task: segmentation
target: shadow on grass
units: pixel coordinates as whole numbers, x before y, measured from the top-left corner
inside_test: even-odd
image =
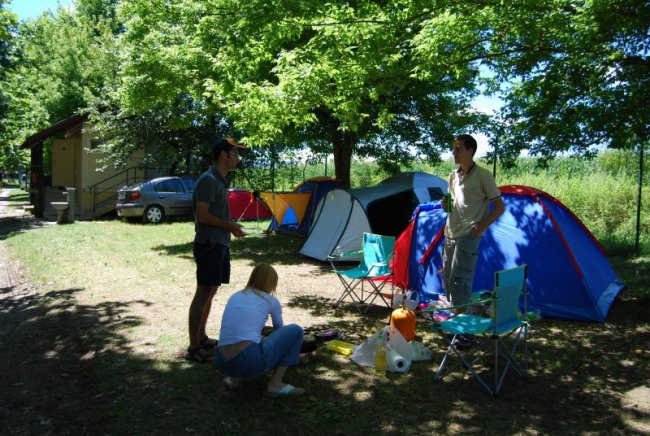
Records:
[[[59,432],[85,433],[84,429],[100,425],[107,417],[104,413],[119,396],[121,378],[126,376],[135,365],[145,369],[149,366],[129,357],[130,345],[120,331],[140,325],[141,320],[128,314],[132,305],[149,305],[145,301],[119,302],[107,302],[92,306],[78,304],[75,295],[84,289],[65,289],[40,295],[27,292],[4,292],[0,301],[0,329],[3,333],[0,357],[0,370],[4,379],[0,403],[0,427],[3,433],[40,433]]]
[[[30,199],[28,192],[24,191],[13,191],[5,200],[8,204],[8,206],[12,207],[16,207],[24,204],[28,204]]]
[[[428,323],[420,319],[418,323],[419,340],[434,350],[434,362],[414,362],[410,372],[400,375],[391,373],[385,378],[377,378],[370,369],[362,368],[323,349],[311,370],[303,368],[298,370],[312,380],[308,387],[319,398],[305,417],[313,425],[306,427],[316,431],[328,417],[337,422],[338,432],[342,433],[374,431],[403,433],[472,432],[493,434],[540,432],[544,433],[603,432],[611,433],[638,432],[645,427],[628,426],[628,420],[647,424],[650,416],[642,398],[626,397],[629,392],[639,388],[647,390],[648,357],[648,328],[641,311],[629,311],[634,304],[648,308],[648,300],[629,293],[613,308],[609,323],[602,324],[546,319],[533,326],[529,350],[529,380],[522,380],[510,371],[499,398],[490,397],[468,373],[457,372],[440,382],[433,382],[434,372],[443,355],[444,346],[441,338],[428,331]],[[327,316],[334,320],[328,327],[338,328],[349,342],[358,343],[378,329],[387,314],[387,310],[372,311],[352,323],[335,321],[340,311],[350,309],[331,307],[332,300],[318,297],[299,297],[291,300],[287,305],[300,308],[316,316]]]
[[[301,255],[299,251],[305,239],[286,234],[258,234],[231,240],[230,250],[232,259],[247,260],[254,264],[262,262],[270,262],[274,264],[293,265],[308,263],[321,266],[320,270],[324,272],[330,271],[329,264],[317,261]],[[167,244],[155,246],[153,250],[171,256],[193,259],[192,249],[193,245],[192,240],[186,243],[178,244]]]
[[[634,257],[614,256],[609,258],[616,272],[623,280],[627,289],[632,289],[639,297],[650,298],[650,256],[642,257]]]
[[[4,240],[12,237],[16,235],[35,228],[48,227],[52,225],[52,223],[40,220],[32,216],[24,216],[22,217],[4,217],[0,218],[0,240]]]
[[[459,372],[440,382],[433,382],[434,366],[442,357],[443,344],[423,320],[418,320],[419,339],[434,351],[434,362],[415,362],[408,373],[379,376],[372,370],[358,366],[345,357],[320,348],[309,364],[289,369],[287,381],[307,388],[307,395],[300,398],[268,399],[263,394],[268,376],[246,382],[240,393],[223,390],[220,376],[208,365],[192,365],[181,361],[182,351],[172,358],[152,340],[138,341],[137,345],[127,339],[127,332],[145,323],[131,313],[140,306],[155,310],[148,301],[110,302],[83,305],[76,297],[87,289],[66,289],[42,294],[6,292],[0,294],[0,368],[4,381],[0,396],[0,433],[5,434],[69,433],[164,434],[206,433],[275,434],[349,434],[380,432],[427,434],[436,432],[496,434],[527,433],[642,433],[641,429],[626,426],[628,418],[640,423],[650,418],[643,407],[628,406],[624,394],[647,385],[648,363],[648,334],[647,313],[634,307],[648,308],[648,299],[631,290],[622,292],[605,324],[544,319],[533,326],[529,348],[531,377],[526,382],[509,373],[499,398],[489,397],[474,380]],[[378,307],[359,317],[349,304],[333,308],[331,299],[315,296],[293,297],[286,307],[329,318],[328,324],[312,329],[335,327],[343,333],[345,340],[358,344],[386,321],[388,310]]]

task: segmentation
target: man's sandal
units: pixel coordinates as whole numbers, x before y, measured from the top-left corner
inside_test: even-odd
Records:
[[[209,338],[206,334],[199,342],[200,346],[205,349],[212,349],[217,347],[218,343],[219,342],[215,339]]]
[[[187,352],[184,357],[184,359],[191,362],[202,363],[208,363],[212,362],[214,357],[213,354],[208,351],[200,345],[196,347],[188,347]]]

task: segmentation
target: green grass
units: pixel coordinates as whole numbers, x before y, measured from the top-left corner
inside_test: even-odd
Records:
[[[287,380],[308,389],[306,397],[271,400],[262,396],[266,378],[248,382],[241,393],[231,393],[221,387],[221,377],[209,366],[185,364],[181,358],[186,342],[187,309],[195,287],[191,246],[193,223],[177,222],[155,226],[111,221],[88,222],[32,228],[27,220],[10,225],[3,221],[0,234],[3,246],[24,269],[20,283],[39,282],[37,287],[4,289],[0,301],[0,367],[5,381],[0,398],[0,428],[5,433],[185,434],[190,433],[278,434],[439,433],[591,433],[630,434],[647,430],[647,353],[650,256],[611,258],[628,287],[616,301],[605,324],[545,319],[535,324],[530,341],[530,381],[508,376],[500,398],[489,398],[472,379],[457,374],[439,383],[432,382],[436,363],[441,357],[443,343],[420,319],[417,337],[434,351],[434,362],[416,362],[407,374],[380,377],[371,370],[359,367],[344,357],[321,349],[308,365],[290,369]],[[341,289],[327,265],[307,260],[296,253],[303,240],[297,238],[257,233],[255,224],[247,224],[251,236],[233,242],[233,281],[218,293],[208,331],[214,333],[227,296],[243,285],[253,264],[268,260],[278,267],[286,321],[317,329],[337,327],[349,342],[359,343],[386,321],[387,312],[378,308],[363,316],[346,307],[334,309],[329,305]]]
[[[4,188],[8,191],[8,196],[6,200],[10,209],[14,209],[19,208],[24,205],[29,205],[30,201],[29,200],[29,193],[20,189],[16,188]]]

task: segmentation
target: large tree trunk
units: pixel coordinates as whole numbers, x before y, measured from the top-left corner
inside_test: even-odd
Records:
[[[356,145],[357,137],[351,132],[339,130],[340,124],[339,120],[333,117],[329,111],[325,110],[316,110],[316,114],[321,124],[324,128],[328,135],[333,147],[335,170],[335,176],[339,184],[343,188],[350,188],[350,183],[351,161],[352,153]]]
[[[355,136],[349,132],[343,132],[337,131],[335,135],[333,135],[332,139],[336,178],[342,188],[350,188],[351,159],[352,152],[356,144]]]

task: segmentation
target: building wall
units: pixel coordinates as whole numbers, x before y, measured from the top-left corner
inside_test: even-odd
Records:
[[[141,181],[144,177],[144,170],[139,169],[144,157],[144,151],[138,151],[123,166],[116,168],[109,162],[104,161],[106,154],[95,149],[99,139],[89,126],[84,122],[82,130],[79,152],[79,165],[81,169],[77,183],[77,199],[80,203],[81,214],[91,214],[95,205],[95,201],[100,201],[111,198],[117,190],[127,184],[132,182],[133,178],[138,177]],[[102,211],[95,212],[106,212],[105,206]],[[131,168],[128,172],[124,171]]]
[[[106,188],[110,188],[122,179],[126,180],[126,174],[123,172],[128,168],[136,168],[141,165],[144,157],[144,151],[140,150],[135,152],[125,165],[115,169],[112,164],[103,160],[107,154],[93,149],[93,145],[96,144],[99,139],[84,122],[82,138],[81,165],[83,170],[80,187],[87,189],[99,183],[99,187]],[[145,173],[141,170],[141,174]]]

